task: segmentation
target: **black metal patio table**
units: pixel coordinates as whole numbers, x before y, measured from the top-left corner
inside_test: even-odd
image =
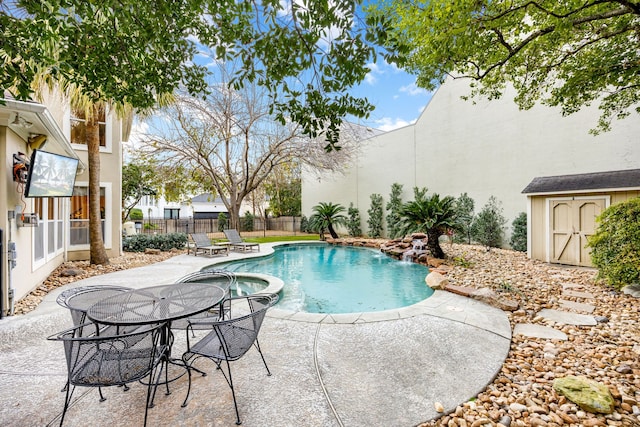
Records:
[[[137,289],[111,296],[98,301],[87,310],[87,318],[98,323],[117,326],[132,326],[164,323],[165,327],[161,339],[167,346],[167,351],[164,357],[165,380],[168,395],[170,392],[167,384],[182,375],[187,371],[180,359],[172,359],[170,354],[173,337],[171,330],[171,321],[184,318],[209,310],[221,302],[225,295],[225,290],[215,285],[199,283],[178,283]],[[181,374],[171,379],[168,378],[168,372],[169,364],[178,365],[185,369]],[[159,372],[157,384],[159,384],[162,371]],[[153,398],[150,405],[153,406]]]

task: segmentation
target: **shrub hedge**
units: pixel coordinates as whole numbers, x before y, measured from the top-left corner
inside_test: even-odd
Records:
[[[170,233],[168,234],[160,234],[156,235],[140,234],[129,236],[123,239],[123,250],[129,252],[144,252],[146,248],[154,249],[158,249],[162,251],[168,251],[172,249],[183,249],[187,242],[187,235],[184,233]]]
[[[591,249],[591,256],[593,264],[599,269],[599,278],[603,279],[609,285],[619,289],[627,285],[640,283],[640,198],[636,198],[610,206],[597,218],[598,224],[595,234],[590,237],[588,245]]]

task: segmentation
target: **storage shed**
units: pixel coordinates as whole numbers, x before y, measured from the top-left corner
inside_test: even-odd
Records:
[[[636,197],[640,197],[640,169],[625,170],[534,178],[522,192],[527,195],[528,239],[528,254],[530,258],[552,263],[582,266],[591,266],[590,250],[586,246],[588,237],[592,235],[596,228],[596,217],[609,206]]]

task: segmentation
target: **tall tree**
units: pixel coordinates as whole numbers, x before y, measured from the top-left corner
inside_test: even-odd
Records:
[[[510,82],[518,92],[515,100],[522,109],[529,109],[539,100],[546,105],[562,107],[563,114],[572,114],[587,105],[598,103],[602,114],[592,133],[609,129],[612,118],[625,118],[634,110],[640,114],[640,50],[638,46],[638,27],[640,23],[640,2],[624,0],[566,0],[552,1],[506,0],[489,1],[485,0],[439,0],[421,1],[392,0],[372,3],[368,8],[368,22],[371,27],[370,36],[385,46],[390,60],[418,76],[417,85],[432,90],[449,76],[473,78],[471,95],[485,95],[491,98],[500,97]]]
[[[328,141],[327,149],[336,148],[341,120],[348,114],[365,118],[373,108],[367,100],[351,96],[347,89],[365,78],[374,51],[354,29],[355,9],[360,1],[303,0],[289,3],[276,1],[258,2],[227,0],[157,0],[149,3],[127,0],[19,0],[15,2],[0,2],[0,30],[3,42],[0,46],[0,87],[22,101],[31,98],[41,77],[74,87],[99,108],[109,107],[119,111],[147,109],[167,100],[177,87],[183,87],[193,95],[207,91],[207,67],[196,64],[197,42],[215,51],[217,57],[227,61],[235,57],[244,64],[235,73],[232,83],[238,88],[249,82],[254,82],[268,91],[272,98],[271,110],[282,123],[291,120],[300,124],[304,132],[314,137],[323,134]],[[109,263],[101,240],[91,243],[91,263]],[[97,189],[92,177],[99,176],[99,159],[89,143],[90,188]],[[99,226],[99,212],[91,199],[100,195],[90,193],[90,229],[97,230]],[[88,127],[92,126],[91,114],[87,114]],[[93,239],[98,237],[97,231],[90,233]]]
[[[151,108],[163,97],[182,86],[192,95],[206,92],[207,66],[199,65],[194,56],[203,50],[211,49],[215,57],[223,61],[237,60],[243,65],[235,70],[232,82],[237,89],[247,83],[254,83],[268,91],[272,99],[273,114],[283,123],[289,120],[299,123],[306,134],[313,137],[323,134],[329,142],[327,148],[334,148],[339,136],[340,124],[345,116],[367,117],[373,107],[366,99],[353,97],[348,89],[363,80],[369,71],[367,64],[375,58],[375,52],[365,39],[356,11],[362,1],[302,0],[293,2],[230,0],[156,0],[150,3],[127,0],[19,0],[15,2],[0,2],[0,28],[5,42],[0,46],[1,67],[0,88],[10,90],[18,99],[27,99],[33,92],[32,82],[44,72],[56,80],[63,78],[81,87],[95,98],[138,108]]]
[[[228,70],[233,64],[220,64],[217,83],[210,86],[210,92],[204,99],[178,94],[175,102],[161,113],[162,120],[156,119],[149,122],[151,132],[146,137],[146,144],[164,165],[187,166],[206,177],[212,191],[221,196],[229,214],[230,228],[239,228],[240,207],[244,199],[259,188],[278,169],[290,164],[293,160],[328,170],[335,170],[345,164],[349,150],[342,150],[326,153],[324,149],[325,140],[305,138],[301,126],[293,122],[279,123],[272,112],[272,102],[268,92],[256,85],[249,85],[236,89],[227,84],[234,74]]]

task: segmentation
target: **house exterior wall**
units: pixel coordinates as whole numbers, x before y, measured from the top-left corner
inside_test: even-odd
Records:
[[[359,209],[365,234],[371,193],[380,193],[387,203],[392,184],[396,182],[403,185],[403,201],[413,200],[413,187],[427,187],[430,193],[457,197],[465,191],[475,202],[475,213],[479,211],[492,195],[502,202],[508,233],[512,222],[519,214],[527,211],[527,199],[521,192],[534,177],[640,168],[640,147],[637,136],[640,132],[640,118],[636,113],[624,120],[613,123],[613,130],[594,137],[587,132],[596,125],[599,112],[595,107],[587,108],[571,116],[563,117],[558,109],[539,105],[527,111],[520,111],[513,101],[513,93],[506,93],[502,99],[491,101],[479,99],[474,102],[462,100],[461,96],[469,93],[468,82],[464,80],[447,80],[437,91],[415,124],[374,137],[362,143],[363,149],[345,176],[326,176],[319,182],[305,173],[303,177],[302,203],[303,213],[309,217],[314,205],[321,201],[339,203],[347,207],[351,201]]]
[[[105,188],[106,207],[104,228],[105,236],[105,249],[109,258],[120,256],[122,252],[122,234],[121,230],[122,202],[122,127],[122,123],[115,113],[111,112],[106,115],[106,129],[107,147],[100,147],[100,185]],[[89,245],[83,245],[69,246],[68,260],[86,260],[90,257]],[[69,138],[71,132],[69,108],[67,104],[62,112],[54,110],[58,113],[58,117],[62,117],[65,133]],[[83,163],[88,165],[88,153],[85,145],[77,144],[71,144]],[[80,186],[87,187],[89,180],[89,168],[76,177],[76,187]]]
[[[528,197],[529,209],[530,213],[529,242],[528,254],[531,258],[547,262],[549,261],[550,251],[548,240],[549,228],[548,201],[561,198],[605,198],[609,204],[607,207],[636,197],[640,197],[640,190],[633,190],[629,191],[614,191],[584,192],[553,194],[536,195]]]
[[[43,106],[39,104],[9,102],[0,109],[0,160],[4,166],[0,175],[0,227],[3,231],[2,244],[0,283],[0,297],[2,301],[2,316],[9,314],[11,310],[10,291],[13,295],[13,302],[17,301],[39,285],[64,259],[63,247],[51,249],[48,245],[40,248],[44,252],[37,260],[34,254],[37,248],[34,243],[36,235],[50,232],[54,233],[54,226],[41,222],[38,227],[18,227],[16,219],[22,212],[31,213],[36,211],[36,205],[42,200],[24,197],[24,184],[19,184],[13,180],[13,154],[22,153],[29,159],[33,150],[26,144],[30,133],[48,133],[47,150],[58,154],[69,155],[56,139],[60,136],[50,134],[52,124]],[[32,127],[25,129],[17,128],[11,123],[16,116],[16,111],[30,122]],[[55,211],[61,215],[68,215],[68,210],[65,210],[65,199],[58,198],[61,202]],[[9,258],[9,245],[15,245],[15,267],[11,265]]]
[[[58,154],[79,158],[85,168],[88,163],[86,147],[69,144],[70,129],[69,106],[56,94],[45,97],[41,103],[6,100],[0,107],[0,161],[4,166],[0,175],[0,227],[3,231],[0,282],[0,295],[3,310],[1,315],[10,314],[11,302],[17,301],[39,286],[61,263],[68,259],[89,259],[89,247],[74,247],[70,245],[70,198],[27,198],[23,196],[24,188],[13,181],[13,154],[20,152],[29,158],[34,150],[27,144],[30,134],[47,134],[47,143],[40,149]],[[115,116],[107,120],[108,147],[101,154],[101,183],[107,190],[105,212],[106,247],[108,256],[115,257],[121,253],[121,147],[122,135],[120,122]],[[14,217],[17,211],[40,213],[39,227],[18,226]],[[15,244],[17,257],[15,267],[11,269],[8,257],[8,244]],[[31,123],[32,127],[22,128],[14,123],[16,112]],[[88,170],[76,176],[76,186],[88,182]],[[9,300],[10,289],[13,294],[13,301]]]

